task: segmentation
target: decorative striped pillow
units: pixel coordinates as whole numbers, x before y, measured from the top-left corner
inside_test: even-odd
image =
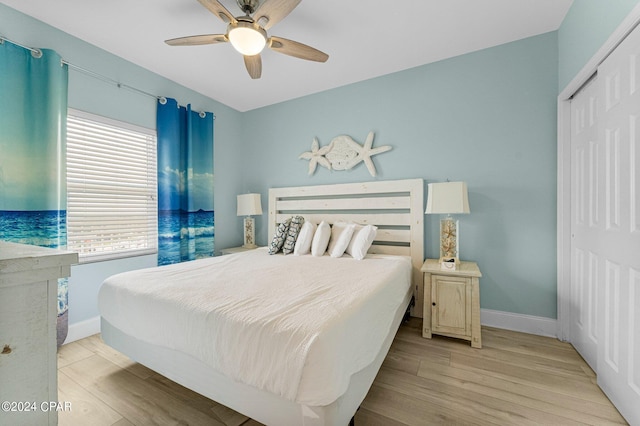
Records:
[[[291,217],[278,226],[271,242],[268,253],[272,255],[278,253],[282,248],[286,239],[289,227],[291,222]]]
[[[288,230],[287,235],[282,248],[283,252],[286,255],[294,252],[295,244],[305,219],[301,216],[296,216],[291,218],[291,222]]]

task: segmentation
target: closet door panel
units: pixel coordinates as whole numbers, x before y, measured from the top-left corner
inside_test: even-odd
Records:
[[[571,102],[572,115],[571,138],[572,175],[571,180],[571,232],[572,236],[571,249],[572,270],[571,275],[571,300],[570,341],[594,371],[597,367],[598,344],[597,325],[597,287],[602,269],[603,257],[598,243],[604,228],[602,217],[604,212],[603,201],[603,165],[604,149],[598,138],[598,81],[595,77],[575,95]]]
[[[598,286],[598,300],[602,305],[598,310],[598,333],[599,337],[597,371],[598,383],[630,424],[640,424],[640,353],[640,278],[640,229],[638,216],[640,179],[639,142],[638,130],[640,113],[640,29],[636,28],[598,68],[598,78],[600,82],[599,139],[604,142],[604,185],[605,228],[598,242],[605,257],[603,281]]]

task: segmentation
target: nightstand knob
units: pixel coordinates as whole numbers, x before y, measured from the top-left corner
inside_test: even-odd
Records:
[[[432,302],[432,306],[436,306],[436,303],[434,302]]]

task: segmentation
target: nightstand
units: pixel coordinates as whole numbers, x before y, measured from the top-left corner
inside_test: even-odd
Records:
[[[433,334],[469,340],[473,348],[481,348],[480,306],[479,279],[482,275],[476,263],[461,261],[455,271],[441,269],[438,259],[427,259],[422,266],[424,291],[423,316],[423,325],[422,336],[430,339]]]
[[[221,250],[221,255],[225,255],[243,252],[246,251],[254,249],[258,247],[250,248],[246,248],[241,246],[239,247],[234,247],[226,248]]]

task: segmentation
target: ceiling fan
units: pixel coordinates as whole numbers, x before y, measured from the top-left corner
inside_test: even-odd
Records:
[[[256,79],[260,78],[262,70],[261,52],[266,47],[278,52],[302,59],[320,62],[326,62],[328,58],[327,54],[307,45],[280,37],[273,36],[267,37],[267,30],[284,18],[299,4],[301,0],[236,0],[238,5],[246,15],[235,17],[217,0],[197,0],[205,7],[228,25],[226,34],[212,34],[188,36],[166,40],[165,43],[172,46],[183,46],[213,44],[230,42],[236,50],[243,55],[246,68],[251,78]]]

